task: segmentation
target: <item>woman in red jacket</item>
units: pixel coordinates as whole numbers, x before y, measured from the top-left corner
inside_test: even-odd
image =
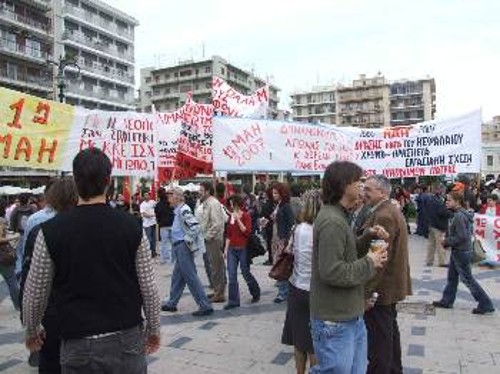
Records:
[[[238,263],[239,263],[242,275],[246,282],[252,297],[251,303],[259,302],[260,298],[260,288],[255,278],[250,271],[247,244],[252,231],[252,224],[250,215],[243,210],[243,198],[239,195],[233,195],[228,200],[228,204],[231,211],[231,215],[228,222],[226,239],[224,253],[227,260],[228,278],[228,304],[223,308],[227,310],[240,306],[240,299],[239,286],[237,276]]]
[[[484,204],[481,208],[479,213],[491,216],[500,216],[500,205],[498,202],[498,196],[495,194],[490,194],[492,195],[488,195],[486,204]]]

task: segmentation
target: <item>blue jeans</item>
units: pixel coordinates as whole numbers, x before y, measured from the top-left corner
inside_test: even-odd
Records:
[[[319,363],[310,369],[310,374],[366,374],[368,361],[367,356],[367,333],[364,321],[362,317],[357,318],[349,321],[339,322],[327,322],[315,319],[311,319],[311,333],[313,341],[314,349],[318,362]]]
[[[240,305],[240,299],[239,286],[237,276],[238,263],[239,263],[242,275],[249,289],[250,294],[255,298],[260,297],[260,288],[255,278],[251,273],[247,255],[247,248],[237,248],[229,247],[227,257],[228,281],[228,305]]]
[[[169,262],[173,264],[174,260],[172,248],[171,233],[171,227],[160,227],[160,262],[162,263]]]
[[[442,302],[451,307],[455,301],[459,278],[469,290],[474,298],[478,303],[478,309],[487,310],[493,309],[492,301],[483,289],[474,278],[471,271],[470,263],[472,256],[472,251],[468,251],[452,250],[448,269],[447,284],[443,292]]]
[[[148,227],[144,227],[144,229],[146,236],[148,239],[150,245],[150,249],[153,255],[156,255],[156,225],[155,225]]]
[[[19,294],[20,293],[19,286],[15,273],[15,265],[6,266],[0,265],[0,274],[4,279],[7,286],[9,290],[10,296],[13,303],[15,309],[18,310],[20,309],[20,305]]]
[[[278,293],[277,298],[279,298],[283,300],[285,300],[288,298],[289,288],[289,281],[287,280],[285,281],[278,281],[277,283],[278,289]]]
[[[185,286],[187,285],[190,292],[201,310],[205,310],[212,309],[212,306],[204,290],[199,277],[198,277],[193,254],[184,242],[181,242],[174,245],[173,250],[176,260],[172,276],[170,291],[170,297],[166,304],[171,307],[176,307],[183,293]]]

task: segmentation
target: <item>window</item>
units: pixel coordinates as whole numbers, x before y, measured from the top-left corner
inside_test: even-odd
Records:
[[[151,81],[151,77],[146,77],[145,79],[145,83],[150,83]]]
[[[189,70],[185,70],[181,71],[179,75],[181,77],[185,77],[190,76],[192,75],[192,71],[190,68]]]
[[[488,155],[487,158],[487,166],[491,166],[489,167],[493,166],[493,157],[492,155]]]
[[[223,76],[225,73],[225,69],[224,68],[220,68],[220,71]]]
[[[205,73],[211,73],[211,71],[212,71],[210,66],[206,66],[208,67],[205,67]]]
[[[207,89],[211,89],[212,87],[212,83],[211,82],[207,82],[205,85],[205,86]]]

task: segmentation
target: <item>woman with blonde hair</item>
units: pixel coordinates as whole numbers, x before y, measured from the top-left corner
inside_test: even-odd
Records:
[[[311,367],[316,364],[309,324],[310,320],[309,305],[309,294],[312,264],[313,230],[313,223],[321,207],[320,190],[309,190],[304,193],[302,197],[302,210],[299,214],[299,222],[295,229],[293,239],[292,248],[294,255],[294,266],[293,273],[289,281],[289,291],[285,324],[283,328],[282,343],[288,345],[293,345],[295,348],[295,361],[297,374],[301,374],[306,372],[307,359],[309,358],[309,363]]]

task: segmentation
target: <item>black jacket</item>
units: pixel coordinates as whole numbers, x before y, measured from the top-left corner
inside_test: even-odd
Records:
[[[169,204],[166,200],[161,200],[156,204],[155,209],[155,213],[157,221],[159,227],[171,227],[173,223],[174,217],[174,210]]]
[[[427,213],[429,221],[429,226],[437,229],[441,231],[447,231],[448,227],[448,221],[452,214],[446,207],[444,202],[441,197],[436,195],[432,195],[428,200],[426,205],[427,209]]]

